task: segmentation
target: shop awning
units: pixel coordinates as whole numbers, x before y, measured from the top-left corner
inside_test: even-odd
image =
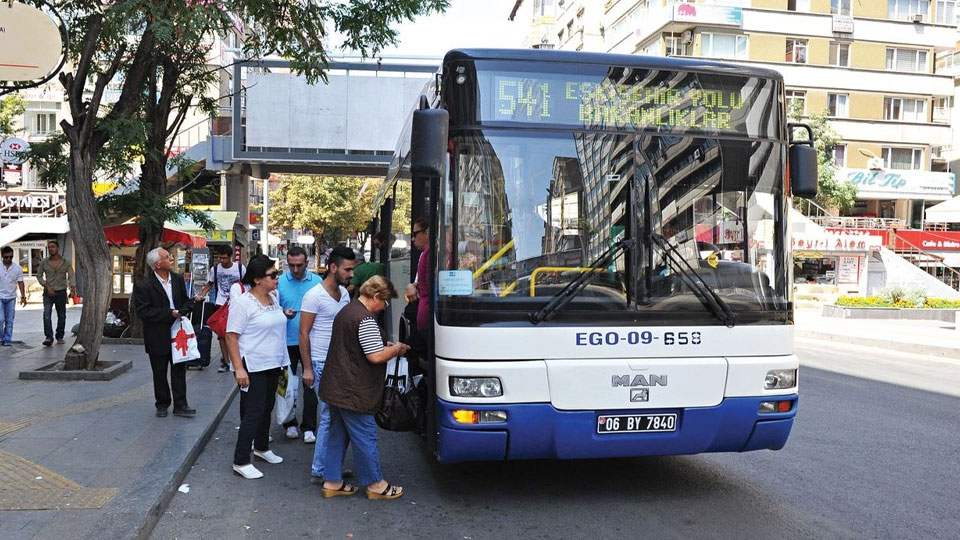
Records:
[[[940,223],[960,223],[960,195],[951,199],[930,207],[925,210],[925,221]]]
[[[107,243],[116,246],[131,246],[139,244],[139,224],[124,224],[105,227],[104,231]],[[178,244],[185,247],[196,248],[201,248],[206,247],[206,240],[205,238],[174,229],[168,228],[164,228],[161,242],[165,244]]]
[[[205,237],[208,242],[221,243],[232,243],[236,240],[237,243],[243,243],[243,236],[239,233],[235,234],[238,224],[237,225],[238,212],[234,211],[208,211],[207,215],[213,221],[215,228],[209,231],[203,230],[200,226],[188,217],[181,217],[178,223],[171,222],[167,222],[165,226],[185,231],[191,234]]]

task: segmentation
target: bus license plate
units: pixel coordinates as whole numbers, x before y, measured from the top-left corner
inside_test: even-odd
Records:
[[[677,414],[653,414],[649,415],[624,415],[598,416],[597,434],[618,433],[659,432],[672,432],[676,430]]]

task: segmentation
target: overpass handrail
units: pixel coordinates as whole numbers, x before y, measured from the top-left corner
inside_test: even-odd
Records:
[[[954,283],[960,283],[960,272],[945,263],[943,257],[926,251],[915,244],[897,234],[896,230],[892,230],[892,235],[894,242],[895,252],[902,254],[919,255],[928,258],[934,262],[947,273],[952,274],[953,279],[951,281]],[[907,246],[907,249],[898,248],[896,242],[898,241]]]
[[[905,220],[897,218],[881,218],[867,217],[845,216],[821,216],[809,218],[815,223],[823,227],[828,228],[859,229],[894,229],[907,226]]]

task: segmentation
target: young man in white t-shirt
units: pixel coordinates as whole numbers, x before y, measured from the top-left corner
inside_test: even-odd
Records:
[[[221,306],[229,300],[231,287],[243,277],[244,271],[241,263],[234,264],[233,257],[233,252],[229,247],[219,249],[218,257],[220,262],[210,271],[207,282],[204,287],[194,299],[198,302],[203,302],[211,288],[216,284],[216,305]],[[230,363],[228,356],[225,342],[223,337],[218,337],[221,353],[221,363],[218,372],[226,372]]]
[[[353,250],[339,245],[331,251],[327,258],[328,268],[327,274],[319,286],[314,287],[305,294],[300,308],[299,345],[302,357],[312,359],[309,364],[304,362],[303,378],[304,386],[312,385],[315,392],[318,388],[331,338],[332,327],[334,319],[341,309],[350,303],[350,296],[346,288],[353,276],[356,265],[356,256]],[[330,421],[329,410],[323,400],[318,400],[319,409],[315,451],[311,471],[311,483],[323,486],[323,464],[329,432]]]

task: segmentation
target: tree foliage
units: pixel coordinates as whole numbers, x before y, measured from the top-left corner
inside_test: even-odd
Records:
[[[842,214],[854,206],[857,194],[857,189],[855,185],[845,182],[841,182],[836,179],[837,168],[834,159],[834,149],[841,139],[840,135],[834,130],[827,119],[829,112],[826,110],[809,115],[805,123],[811,127],[814,135],[814,147],[817,151],[818,171],[818,193],[815,202],[826,208],[835,208]],[[795,122],[801,121],[803,110],[803,103],[794,99],[788,112],[789,118]],[[797,140],[806,140],[806,130],[797,130],[804,135]]]
[[[22,98],[14,94],[0,98],[0,138],[9,137],[15,135],[19,128],[17,120],[25,111],[25,103]]]
[[[372,178],[297,176],[282,176],[277,190],[270,192],[269,225],[276,234],[293,229],[309,230],[329,244],[339,243],[352,234],[365,230],[373,217],[372,207],[382,179]]]

